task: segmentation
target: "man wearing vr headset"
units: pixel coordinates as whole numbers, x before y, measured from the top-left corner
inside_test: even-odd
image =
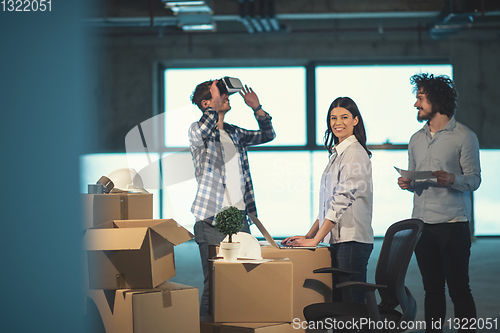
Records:
[[[198,244],[204,273],[204,289],[200,306],[200,316],[209,315],[208,282],[209,269],[208,264],[208,251],[209,245],[217,245],[226,237],[215,228],[215,217],[224,207],[235,206],[246,214],[256,215],[256,209],[254,195],[247,154],[247,147],[265,143],[274,139],[276,135],[273,128],[269,114],[263,110],[258,98],[254,91],[246,86],[242,86],[240,81],[235,78],[224,77],[223,79],[203,82],[197,86],[191,97],[192,103],[197,105],[203,114],[199,120],[190,126],[189,131],[190,149],[193,159],[198,187],[197,193],[191,209],[197,220],[194,227],[195,239]],[[249,130],[223,122],[225,115],[231,108],[229,101],[229,95],[239,91],[245,102],[253,111],[259,126],[259,130]],[[250,232],[248,223],[245,223],[242,231]]]

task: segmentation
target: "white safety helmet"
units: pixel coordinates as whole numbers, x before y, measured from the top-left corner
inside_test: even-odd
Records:
[[[143,182],[141,176],[137,173],[135,169],[129,168],[119,169],[112,172],[107,176],[113,181],[114,185],[112,192],[117,192],[122,191],[144,193],[148,193],[144,188]]]

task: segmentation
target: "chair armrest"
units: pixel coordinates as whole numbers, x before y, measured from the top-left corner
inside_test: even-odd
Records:
[[[313,273],[329,273],[338,278],[338,282],[343,283],[348,281],[351,275],[358,274],[360,273],[356,271],[351,271],[343,269],[332,267],[323,267],[325,268],[320,268],[313,271]],[[353,301],[352,292],[348,289],[343,289],[341,292],[343,301]]]
[[[346,276],[354,275],[355,274],[359,274],[359,272],[355,271],[350,271],[333,267],[323,267],[325,268],[320,268],[313,271],[313,273],[335,273],[339,275]]]
[[[354,287],[354,286],[362,288],[364,290],[366,299],[366,304],[369,316],[373,321],[377,322],[381,321],[380,311],[379,310],[375,294],[375,290],[383,288],[387,288],[387,285],[379,285],[368,283],[361,282],[357,281],[350,281],[346,282],[343,282],[336,285],[335,287],[340,289]],[[381,332],[383,331],[375,328],[374,332]]]
[[[381,288],[387,288],[387,285],[379,285],[368,283],[356,281],[346,281],[348,282],[343,282],[336,285],[335,287],[338,288],[349,288],[355,286],[361,287],[362,288],[366,291],[374,291]]]

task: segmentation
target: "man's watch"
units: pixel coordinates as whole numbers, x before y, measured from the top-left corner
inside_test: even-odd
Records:
[[[262,109],[262,105],[257,106],[259,107],[253,108],[253,111],[256,112]]]

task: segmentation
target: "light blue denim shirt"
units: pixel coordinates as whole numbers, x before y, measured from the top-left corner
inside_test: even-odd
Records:
[[[438,185],[436,179],[421,181],[413,181],[410,189],[414,194],[413,218],[418,218],[427,223],[438,223],[449,222],[464,216],[470,221],[471,215],[471,200],[470,193],[478,188],[481,182],[479,152],[479,144],[476,135],[464,125],[458,123],[453,116],[445,127],[431,136],[428,123],[411,137],[408,150],[409,156],[409,171],[435,171],[442,170],[455,175],[455,181],[453,185],[442,186]]]
[[[353,134],[334,147],[334,152],[331,156],[322,176],[320,187],[320,203],[318,219],[320,227],[326,218],[336,223],[333,228],[322,241],[328,243],[338,243],[352,241],[364,243],[373,243],[372,215],[373,203],[372,168],[370,159],[366,151]]]

